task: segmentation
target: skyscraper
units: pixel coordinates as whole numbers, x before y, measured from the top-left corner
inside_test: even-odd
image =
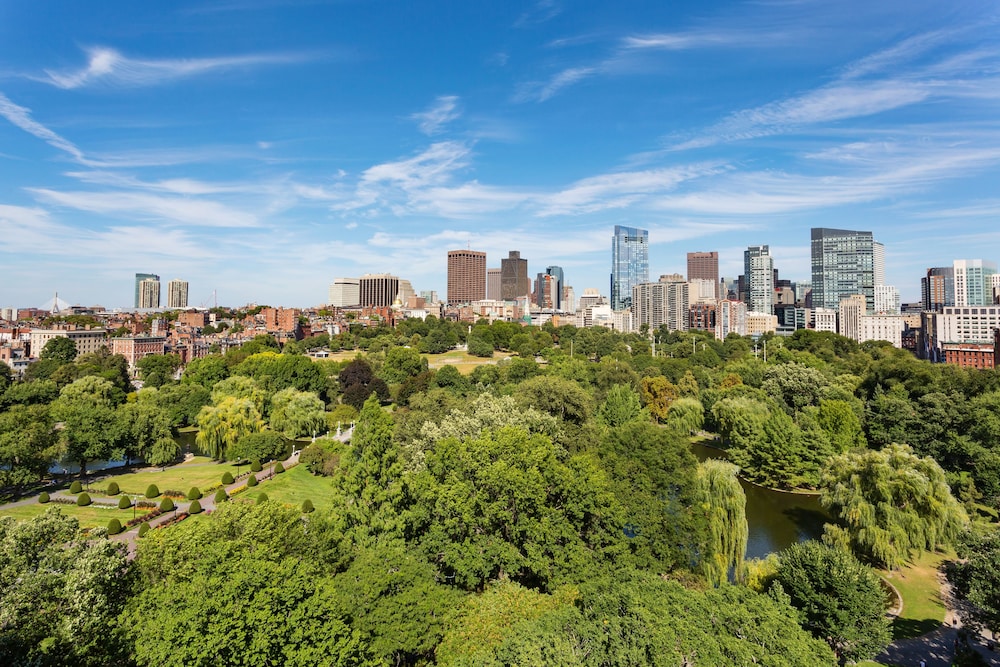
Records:
[[[773,314],[774,290],[774,271],[773,258],[769,255],[769,245],[751,246],[744,252],[744,273],[746,285],[745,299],[749,312]]]
[[[921,291],[923,310],[941,312],[944,307],[955,305],[954,267],[933,267],[927,269],[926,276],[921,279]]]
[[[337,307],[341,308],[358,306],[360,303],[360,281],[356,278],[340,277],[342,278],[335,278],[334,282],[329,286],[328,299],[328,305],[332,307]]]
[[[501,300],[502,293],[501,286],[501,268],[487,268],[487,285],[486,298],[490,300]]]
[[[486,252],[467,250],[454,250],[448,252],[447,269],[447,305],[465,304],[486,299]]]
[[[563,310],[563,292],[565,284],[564,279],[564,273],[562,267],[558,266],[548,266],[545,272],[546,274],[554,277],[557,282],[555,289],[555,300],[552,307],[559,310]]]
[[[696,280],[710,280],[714,283],[715,291],[715,298],[720,298],[720,288],[718,264],[718,252],[713,251],[709,252],[691,252],[687,253],[687,277],[688,281]]]
[[[955,295],[955,305],[959,307],[983,305],[992,305],[992,276],[997,273],[997,265],[992,262],[980,259],[972,259],[968,260],[953,260]]]
[[[145,280],[152,280],[159,281],[159,276],[154,274],[136,273],[135,276],[135,287],[134,308],[140,308],[140,300],[141,292],[140,283]]]
[[[188,282],[178,279],[174,279],[168,282],[167,308],[186,308],[188,305],[188,294],[189,286]]]
[[[398,277],[390,274],[365,274],[359,280],[359,302],[362,307],[387,307],[392,305],[399,293],[400,281]]]
[[[137,308],[142,309],[155,309],[160,307],[160,283],[158,277],[155,279],[149,278],[141,280],[139,284],[139,295]]]
[[[839,309],[841,300],[855,294],[864,295],[867,313],[873,312],[876,263],[876,244],[870,231],[855,231],[825,228],[811,228],[812,304],[814,308],[824,308]],[[880,278],[884,280],[884,249],[879,249],[880,263]]]
[[[527,260],[520,257],[519,251],[509,251],[508,258],[501,259],[501,298],[505,301],[513,301],[523,298],[531,294],[531,282],[528,276]]]
[[[611,305],[613,310],[619,311],[630,307],[632,300],[632,288],[636,285],[649,282],[648,230],[615,225],[612,242]]]

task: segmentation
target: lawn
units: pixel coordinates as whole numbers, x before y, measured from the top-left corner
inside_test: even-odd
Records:
[[[111,480],[117,482],[122,492],[130,494],[144,494],[149,484],[155,484],[161,492],[168,490],[180,491],[186,494],[193,485],[203,490],[207,487],[221,483],[221,476],[228,470],[235,478],[238,468],[234,464],[216,462],[207,457],[195,457],[189,461],[168,467],[163,470],[145,470],[141,472],[113,476],[92,484],[92,488],[106,489]],[[248,472],[248,465],[244,464],[238,469],[243,472]],[[100,497],[96,494],[91,493],[92,497]]]
[[[934,630],[942,624],[945,617],[946,609],[940,594],[939,568],[944,561],[954,557],[953,553],[924,552],[905,568],[892,571],[880,571],[881,576],[890,582],[899,592],[903,599],[903,612],[893,623],[892,629],[894,640],[915,637]]]
[[[11,516],[20,521],[30,519],[43,513],[50,507],[58,507],[64,515],[76,518],[82,528],[106,527],[109,520],[116,517],[123,525],[133,518],[133,508],[119,510],[116,505],[112,508],[106,508],[93,505],[82,507],[73,505],[50,503],[45,504],[35,503],[22,506],[0,508],[0,516]],[[150,510],[138,507],[136,516],[140,516]]]
[[[512,354],[508,353],[494,352],[493,358],[475,357],[461,350],[454,350],[440,354],[421,354],[428,359],[429,368],[436,370],[448,365],[452,365],[464,375],[469,375],[477,366],[495,363]],[[350,350],[331,353],[328,359],[338,361],[351,361],[364,352],[359,350]]]
[[[311,475],[304,465],[297,465],[284,473],[276,475],[271,479],[262,482],[256,487],[243,492],[236,497],[256,498],[262,491],[271,500],[299,507],[305,499],[309,499],[317,510],[328,510],[332,508],[333,500],[332,480],[328,477]]]

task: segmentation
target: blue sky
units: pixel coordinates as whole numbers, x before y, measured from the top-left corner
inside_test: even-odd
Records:
[[[332,278],[388,271],[444,294],[447,249],[486,250],[490,267],[516,248],[534,273],[553,263],[564,267],[569,285],[608,290],[611,233],[615,223],[650,229],[650,274],[684,272],[686,251],[718,250],[723,274],[737,275],[747,244],[769,244],[782,278],[808,279],[810,226],[871,230],[887,247],[887,277],[907,301],[918,299],[922,270],[960,258],[1000,259],[1000,7],[995,2],[774,0],[747,2],[393,1],[225,0],[209,3],[111,1],[94,3],[0,0],[0,305],[24,307],[45,303],[55,291],[71,303],[131,307],[136,271],[189,280],[191,304],[251,302],[300,306],[323,304]]]

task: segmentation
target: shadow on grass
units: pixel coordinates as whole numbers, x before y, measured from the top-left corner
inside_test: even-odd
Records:
[[[891,628],[893,640],[907,639],[918,637],[933,631],[942,626],[941,622],[935,619],[923,619],[919,620],[915,619],[898,618],[893,621]]]

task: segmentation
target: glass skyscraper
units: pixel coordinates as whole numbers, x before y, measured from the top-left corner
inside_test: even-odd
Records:
[[[841,300],[855,294],[864,296],[867,314],[874,312],[874,290],[876,271],[876,245],[871,231],[855,231],[825,228],[811,228],[812,304],[814,308],[838,309]],[[879,248],[880,262],[884,262],[884,250]],[[879,266],[880,272],[884,274],[884,268]]]
[[[631,307],[632,299],[632,288],[636,285],[649,282],[648,235],[648,230],[615,225],[612,242],[611,305],[613,310],[623,310]]]

